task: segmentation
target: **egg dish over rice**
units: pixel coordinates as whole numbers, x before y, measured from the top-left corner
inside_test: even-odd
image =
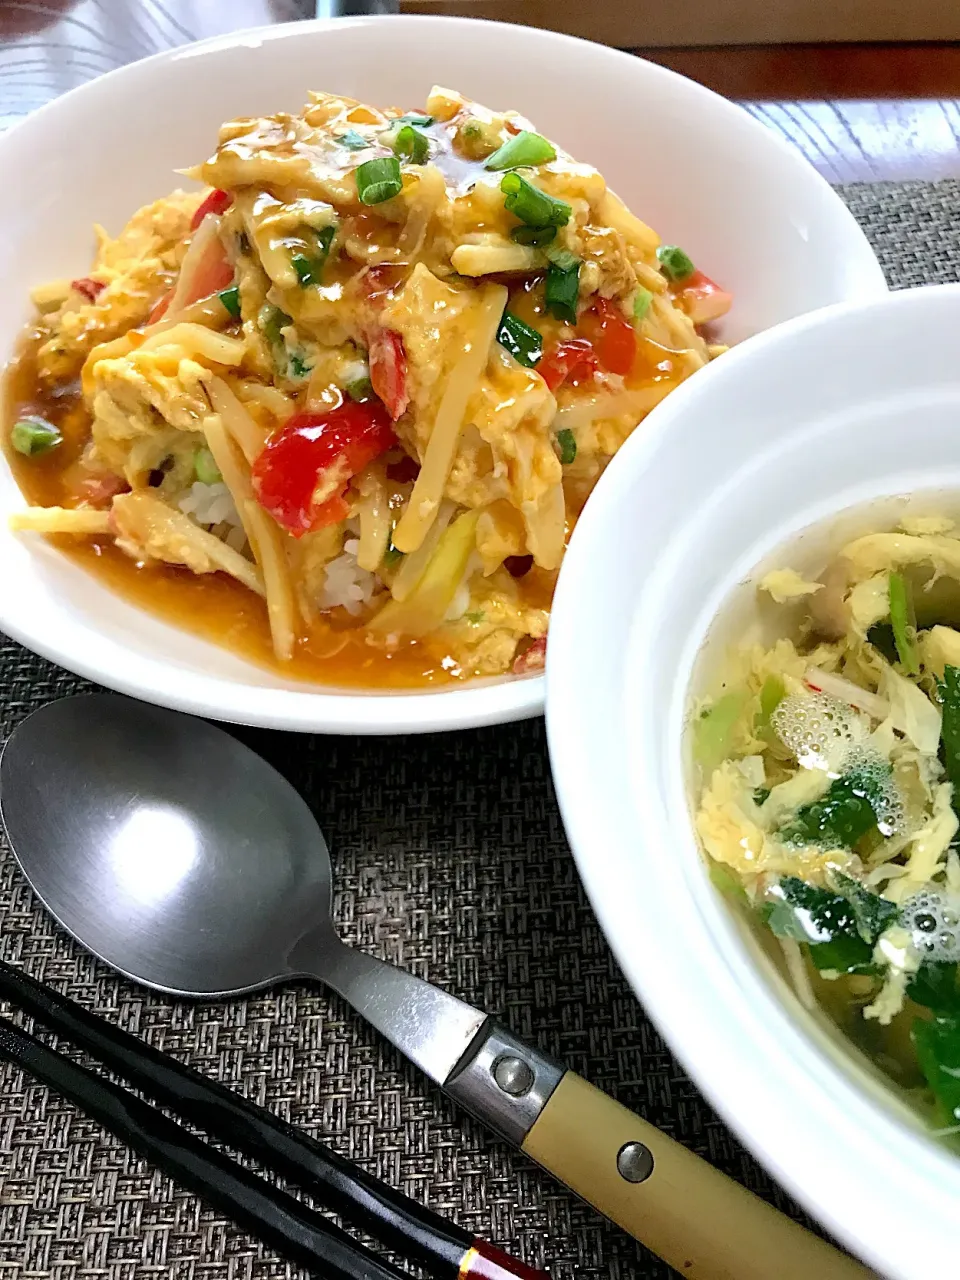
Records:
[[[18,530],[53,536],[66,553],[143,607],[297,678],[366,687],[403,686],[538,670],[543,664],[552,592],[569,533],[606,463],[658,401],[720,351],[709,331],[732,301],[675,245],[666,245],[612,193],[597,170],[573,160],[513,112],[497,113],[436,87],[421,112],[384,111],[325,93],[313,93],[303,112],[227,122],[211,159],[186,173],[206,189],[176,192],[139,210],[115,239],[103,231],[88,276],[41,285],[32,296],[38,312],[8,378],[7,454],[29,506],[12,518]]]

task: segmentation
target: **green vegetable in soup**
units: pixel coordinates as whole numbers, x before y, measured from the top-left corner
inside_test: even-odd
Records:
[[[936,1015],[932,1020],[917,1019],[912,1026],[911,1036],[922,1071],[939,1105],[950,1122],[960,1121],[960,1017]]]
[[[759,710],[755,722],[755,729],[757,736],[769,740],[774,734],[771,721],[774,713],[786,695],[786,690],[784,682],[779,676],[771,675],[766,678],[760,692],[759,701]]]
[[[782,900],[766,905],[765,922],[775,934],[807,943],[812,962],[819,970],[843,973],[874,973],[873,949],[882,932],[897,920],[898,912],[894,904],[868,891],[848,877],[839,878],[839,892],[810,885],[795,877],[783,877],[777,887]]]
[[[711,861],[708,870],[710,880],[719,891],[734,901],[745,903],[749,901],[746,893],[739,879],[731,870],[720,863]]]
[[[799,809],[793,819],[781,832],[781,837],[789,843],[818,845],[824,848],[853,848],[861,838],[877,826],[876,805],[879,799],[877,781],[872,777],[853,771],[832,782],[824,795],[818,800]]]
[[[705,777],[709,777],[731,753],[731,744],[734,730],[746,703],[747,694],[743,691],[729,693],[721,697],[710,707],[702,712],[695,725],[693,735],[694,756]]]
[[[928,961],[924,962],[916,973],[912,975],[907,984],[907,996],[916,1003],[940,1013],[954,1013],[960,1016],[960,985],[958,985],[958,965],[954,962]]]
[[[867,634],[867,639],[883,656],[892,665],[898,661],[898,653],[892,627],[887,621],[876,624],[870,628]]]
[[[905,672],[911,675],[920,675],[920,661],[917,634],[916,616],[910,587],[903,574],[892,571],[889,575],[889,600],[891,625],[898,658]]]
[[[944,676],[938,687],[942,710],[941,747],[945,772],[954,789],[953,802],[955,810],[960,804],[960,669],[947,665],[944,669]]]

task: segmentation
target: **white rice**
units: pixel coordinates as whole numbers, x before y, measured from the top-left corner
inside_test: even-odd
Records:
[[[342,607],[355,616],[370,602],[379,585],[376,575],[361,568],[356,559],[359,543],[357,538],[349,538],[344,542],[343,553],[326,565],[324,585],[319,596],[318,604],[321,610]]]
[[[203,526],[226,524],[242,529],[241,522],[229,490],[223,482],[208,484],[195,481],[178,502],[179,509]]]

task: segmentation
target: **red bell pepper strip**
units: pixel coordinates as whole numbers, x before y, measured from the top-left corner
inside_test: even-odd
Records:
[[[214,189],[202,202],[195,212],[191,221],[191,230],[196,230],[208,214],[213,213],[219,215],[226,211],[233,202],[233,195],[221,189]]]
[[[679,296],[680,303],[695,326],[704,325],[719,319],[729,311],[733,302],[732,294],[723,289],[701,271],[697,269],[685,282]]]
[[[253,489],[258,502],[284,528],[296,537],[342,520],[349,513],[343,494],[350,479],[397,442],[384,406],[374,402],[355,403],[348,401],[328,413],[297,412],[272,435],[252,466]]]
[[[600,364],[608,372],[624,376],[630,372],[636,356],[638,339],[634,327],[626,318],[618,306],[608,299],[600,298],[589,312],[581,318],[580,327],[591,341]]]
[[[159,299],[150,312],[147,319],[147,326],[151,325],[160,320],[167,310],[173,295],[174,290],[171,288]]]
[[[193,270],[188,290],[182,301],[182,310],[227,288],[234,282],[234,269],[228,261],[220,238],[214,238]],[[148,318],[148,325],[157,322],[166,312],[175,292],[175,285],[155,305]]]
[[[397,333],[385,328],[376,328],[370,333],[368,353],[371,383],[374,391],[384,404],[392,420],[396,421],[404,413],[409,401],[409,394],[407,386],[407,362],[402,340]]]
[[[94,302],[106,286],[103,282],[97,281],[89,277],[84,277],[75,279],[71,282],[71,288],[78,292],[90,302]]]
[[[537,639],[519,656],[514,661],[512,667],[513,674],[524,674],[545,669],[547,637],[543,636]]]
[[[536,367],[536,371],[542,376],[550,390],[554,391],[565,382],[577,383],[586,380],[596,372],[599,366],[592,343],[587,338],[577,338],[560,343],[547,352]]]

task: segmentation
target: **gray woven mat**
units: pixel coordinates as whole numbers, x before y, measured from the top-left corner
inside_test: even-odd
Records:
[[[483,1006],[747,1185],[789,1209],[785,1199],[700,1098],[647,1020],[616,967],[580,887],[553,799],[541,722],[490,730],[405,740],[309,738],[242,729],[239,735],[283,771],[312,804],[334,852],[338,919],[344,937]],[[554,1277],[668,1277],[665,1266],[463,1115],[333,997],[304,986],[211,1007],[171,1001],[119,980],[60,933],[38,907],[4,847],[0,851],[0,956],[332,1142],[342,1153],[478,1233],[552,1269]],[[148,1167],[59,1099],[13,1070],[0,1070],[0,1280],[278,1280],[298,1273]],[[960,270],[958,186],[913,183],[850,187],[843,192],[897,286],[956,279]],[[0,728],[4,737],[27,712],[51,699],[87,686],[6,641],[0,648]]]

